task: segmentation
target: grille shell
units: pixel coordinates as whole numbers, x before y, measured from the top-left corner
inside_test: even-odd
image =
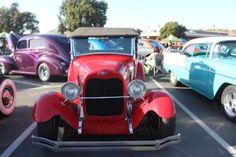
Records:
[[[92,78],[94,79],[89,79],[86,84],[85,91],[85,97],[100,97],[119,96],[123,96],[123,85],[122,80],[118,79],[119,78],[100,79],[96,79]],[[113,116],[122,114],[123,112],[124,98],[117,98],[113,99],[89,99],[85,100],[86,112],[88,115],[99,116]]]

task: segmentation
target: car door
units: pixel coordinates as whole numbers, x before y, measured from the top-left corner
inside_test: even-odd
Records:
[[[22,40],[18,43],[17,48],[17,50],[15,54],[15,58],[17,63],[18,68],[20,71],[24,71],[26,73],[36,73],[36,69],[35,65],[37,61],[37,60],[40,56],[42,49],[45,49],[45,45],[42,39],[38,38],[31,38],[27,40]]]
[[[190,74],[190,70],[192,59],[192,49],[194,49],[194,45],[192,44],[190,45],[184,49],[181,53],[183,55],[176,55],[176,56],[172,62],[174,62],[176,66],[173,68],[176,70],[174,70],[176,74],[179,79],[179,81],[185,84],[188,84],[189,85],[192,80],[191,81],[189,76]]]
[[[25,65],[27,65],[26,70],[27,68],[27,71],[36,73],[37,72],[37,68],[36,66],[38,65],[36,65],[39,58],[47,51],[48,47],[48,45],[43,38],[36,37],[36,38],[29,39],[28,42],[28,47],[29,47],[25,57],[24,56],[25,61],[30,61]]]
[[[192,51],[192,55],[189,59],[189,82],[190,83],[192,88],[193,88],[204,95],[209,95],[210,90],[212,90],[209,87],[210,81],[209,83],[210,78],[210,74],[211,68],[209,65],[209,55],[211,47],[211,44],[209,43],[196,43],[198,44],[194,44],[194,50]]]
[[[25,39],[21,39],[23,40],[19,40],[19,42],[17,44],[15,54],[14,53],[14,58],[16,62],[17,68],[17,70],[21,71],[25,71],[26,67],[28,63],[25,58],[26,58],[26,54],[24,53],[27,53],[27,40]]]

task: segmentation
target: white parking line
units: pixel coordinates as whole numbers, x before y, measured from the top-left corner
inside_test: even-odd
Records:
[[[42,84],[35,83],[22,81],[18,80],[14,80],[14,82],[23,84],[30,85],[38,87],[43,86]]]
[[[0,157],[9,157],[17,148],[31,133],[36,127],[36,122],[33,122],[17,139],[0,155]],[[63,85],[56,85],[52,86],[44,85],[44,86],[34,83],[27,82],[21,81],[15,81],[14,79],[14,82],[30,85],[36,86],[35,88],[25,89],[28,90],[37,90],[51,88],[61,87]],[[20,90],[19,92],[21,92]]]
[[[34,122],[18,137],[2,154],[1,153],[1,157],[9,157],[16,149],[29,135],[35,128],[36,126],[36,122]]]
[[[171,94],[169,93],[178,106],[187,114],[196,122],[211,136],[223,147],[233,156],[236,157],[236,150],[225,141],[217,134],[210,128],[201,120],[187,108],[175,97]],[[1,157],[9,157],[17,148],[31,133],[36,127],[36,122],[34,122],[15,140],[0,156]],[[162,85],[159,84],[156,80],[151,77],[149,78],[160,88],[166,91],[167,92]],[[48,88],[48,86],[45,87]]]
[[[199,118],[187,108],[181,103],[178,99],[168,92],[169,94],[180,108],[187,114],[196,122],[211,136],[223,147],[233,156],[236,157],[236,150],[231,146],[216,133],[209,127]],[[157,82],[156,80],[151,77],[149,77],[158,87],[167,92],[162,85]]]

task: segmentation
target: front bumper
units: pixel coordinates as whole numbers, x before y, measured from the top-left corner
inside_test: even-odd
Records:
[[[180,143],[181,134],[171,136],[167,137],[160,140],[148,140],[118,141],[53,141],[45,138],[34,136],[32,136],[32,143],[40,146],[47,149],[55,151],[101,151],[108,150],[106,151],[113,150],[127,150],[140,151],[159,150],[174,144]]]

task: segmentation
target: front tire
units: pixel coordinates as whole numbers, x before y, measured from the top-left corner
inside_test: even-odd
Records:
[[[146,115],[142,121],[139,130],[140,128],[140,130],[139,134],[145,138],[146,139],[161,139],[169,136],[174,135],[176,127],[175,118],[169,119],[164,119],[159,117],[154,113],[151,112]]]
[[[223,92],[221,96],[221,102],[223,106],[224,110],[224,112],[227,118],[232,121],[236,122],[236,86],[232,85],[230,85],[226,87]]]
[[[5,116],[10,115],[13,111],[15,107],[16,101],[16,88],[14,82],[9,79],[4,79],[1,81],[0,92],[0,110],[1,114]]]
[[[52,140],[57,140],[58,136],[59,119],[58,117],[57,117],[53,117],[53,118],[45,122],[38,122],[37,125],[37,133],[39,137],[41,137]]]
[[[49,81],[50,77],[51,77],[50,70],[47,64],[45,63],[43,63],[39,65],[38,70],[38,76],[40,79],[40,80],[44,82]]]

